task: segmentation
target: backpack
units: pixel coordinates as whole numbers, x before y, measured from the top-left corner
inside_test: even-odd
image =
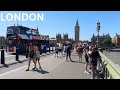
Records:
[[[79,47],[77,51],[79,52],[83,52],[83,48],[81,47]]]

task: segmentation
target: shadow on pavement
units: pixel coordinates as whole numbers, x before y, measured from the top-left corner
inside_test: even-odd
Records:
[[[34,70],[37,72],[43,74],[49,73],[50,72],[43,70],[41,67],[40,71],[38,68],[38,70]]]
[[[8,64],[4,64],[1,66],[0,67],[1,68],[6,67],[7,68],[11,65],[12,65],[25,62],[26,61],[28,60],[26,59],[21,61],[19,59],[18,61]]]
[[[19,59],[17,62],[11,63],[8,65],[13,65],[18,63],[22,63],[28,60],[27,59],[20,61]]]
[[[86,64],[85,62],[74,61],[72,60],[73,61],[68,60],[67,62],[79,63]]]
[[[59,58],[63,59],[63,57],[61,56],[56,57]]]
[[[0,66],[0,68],[6,67],[7,68],[10,66],[6,64],[3,64],[3,66]]]

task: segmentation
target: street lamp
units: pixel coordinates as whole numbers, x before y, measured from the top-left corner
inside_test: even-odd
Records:
[[[97,26],[97,34],[98,32],[97,39],[97,47],[99,47],[99,35],[100,27],[100,23],[98,19]]]

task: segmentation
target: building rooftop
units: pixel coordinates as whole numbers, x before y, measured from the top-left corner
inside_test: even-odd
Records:
[[[104,34],[98,37],[101,38],[111,38],[109,34],[104,35]],[[92,38],[97,38],[97,36],[94,36],[94,33]]]
[[[56,38],[50,38],[50,40],[56,40]]]

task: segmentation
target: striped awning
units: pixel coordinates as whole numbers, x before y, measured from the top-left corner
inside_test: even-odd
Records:
[[[19,34],[17,35],[22,39],[29,39],[27,35]]]

